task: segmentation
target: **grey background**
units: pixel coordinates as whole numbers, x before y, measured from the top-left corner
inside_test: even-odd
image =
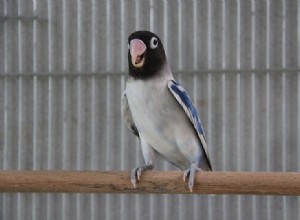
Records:
[[[127,170],[143,163],[138,141],[123,125],[120,109],[120,97],[125,87],[127,70],[127,36],[135,30],[146,29],[156,32],[163,41],[171,68],[176,78],[189,93],[197,107],[207,135],[208,145],[214,171],[300,171],[300,70],[300,0],[272,0],[268,1],[242,0],[161,1],[73,0],[0,0],[0,169],[37,170]],[[298,197],[246,196],[137,195],[73,194],[14,194],[6,193],[0,195],[0,219],[203,219],[300,219],[300,201]],[[158,162],[157,169],[170,170],[175,168],[165,162]]]

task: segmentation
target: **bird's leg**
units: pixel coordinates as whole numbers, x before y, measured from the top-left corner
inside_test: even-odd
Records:
[[[131,173],[131,181],[134,187],[136,187],[136,182],[140,180],[141,175],[143,171],[150,170],[152,170],[154,167],[154,158],[155,152],[151,145],[148,144],[143,137],[143,135],[140,135],[141,147],[143,155],[146,165],[138,167],[133,169]]]
[[[148,164],[148,165],[137,167],[133,169],[132,168],[131,177],[131,181],[134,187],[136,188],[136,182],[140,180],[141,175],[143,171],[150,170],[152,170],[154,168],[153,164]]]
[[[194,178],[196,170],[197,171],[203,171],[197,166],[198,165],[194,162],[193,161],[189,169],[185,170],[183,176],[183,181],[185,182],[187,176],[189,176],[188,185],[191,193],[193,188],[194,182]]]

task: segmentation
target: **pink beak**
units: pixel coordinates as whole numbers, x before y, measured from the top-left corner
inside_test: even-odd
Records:
[[[132,39],[130,43],[130,51],[132,64],[136,67],[140,68],[141,67],[144,65],[144,61],[145,59],[144,54],[147,48],[143,41],[138,39]]]

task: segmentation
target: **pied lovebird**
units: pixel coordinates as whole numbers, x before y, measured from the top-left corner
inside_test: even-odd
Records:
[[[204,133],[202,125],[196,109],[187,93],[181,85],[175,81],[168,64],[163,45],[158,36],[151,32],[147,31],[138,31],[131,34],[128,38],[128,53],[129,75],[125,90],[122,96],[121,104],[124,121],[127,126],[140,140],[142,152],[145,161],[145,165],[134,168],[131,173],[131,181],[135,187],[143,171],[154,169],[154,162],[155,156],[159,156],[179,168],[183,171],[183,181],[188,177],[188,185],[191,192],[193,188],[195,171],[211,171],[212,169]]]

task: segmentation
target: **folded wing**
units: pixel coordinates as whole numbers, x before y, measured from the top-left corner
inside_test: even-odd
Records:
[[[183,109],[186,114],[190,120],[194,127],[200,140],[201,146],[205,152],[209,167],[212,170],[211,162],[210,161],[204,132],[199,116],[196,109],[187,93],[182,86],[175,81],[171,79],[168,83],[168,87],[172,94]]]

